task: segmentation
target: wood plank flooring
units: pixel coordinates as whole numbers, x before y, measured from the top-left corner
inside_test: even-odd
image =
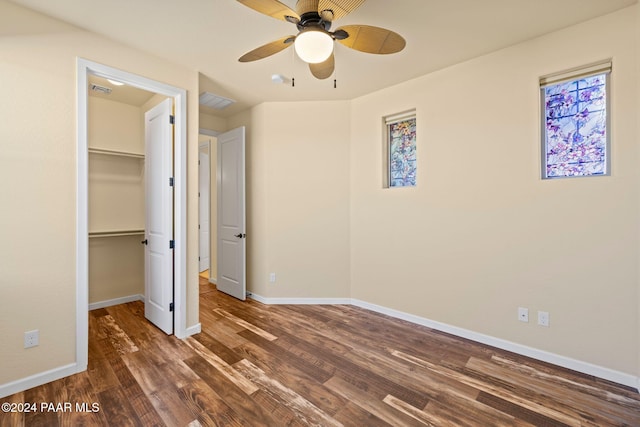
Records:
[[[635,390],[431,330],[351,306],[266,306],[254,301],[240,302],[219,292],[205,279],[201,279],[200,313],[203,332],[183,341],[167,336],[145,320],[143,303],[135,302],[89,312],[89,369],[85,372],[1,399],[14,404],[37,403],[36,412],[0,413],[0,426],[323,426],[640,426],[640,396]]]

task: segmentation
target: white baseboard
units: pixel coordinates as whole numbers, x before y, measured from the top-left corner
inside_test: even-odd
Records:
[[[217,285],[217,278],[211,278],[210,276],[209,281],[209,283],[216,285]]]
[[[89,304],[89,311],[93,310],[112,306],[126,303],[136,301],[145,301],[144,295],[140,294],[118,298],[109,300],[107,300]]]
[[[187,328],[185,331],[185,336],[179,338],[186,338],[193,335],[197,334],[201,332],[201,323],[197,323],[197,324]]]
[[[93,310],[112,306],[126,303],[136,301],[145,301],[144,295],[140,294],[136,294],[138,295],[133,295],[89,304],[89,310]],[[201,324],[199,323],[186,329],[184,338],[201,332]]]
[[[640,390],[640,377],[596,365],[549,352],[465,329],[396,310],[359,300],[348,298],[268,298],[249,292],[247,296],[259,302],[270,305],[291,304],[328,304],[332,305],[345,304],[352,305],[420,325],[463,338],[488,345],[579,372],[604,379]]]
[[[248,297],[264,304],[271,305],[351,305],[352,303],[350,298],[267,298],[248,291],[247,296]]]
[[[87,369],[80,369],[76,363],[70,364],[56,368],[8,383],[0,385],[0,398],[8,396],[32,388],[75,374]]]
[[[465,329],[435,321],[363,301],[352,299],[352,305],[424,326],[443,332],[525,356],[583,373],[604,379],[640,390],[640,378],[632,375],[549,352]]]

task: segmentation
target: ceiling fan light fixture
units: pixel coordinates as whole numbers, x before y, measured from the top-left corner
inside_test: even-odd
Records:
[[[328,32],[318,28],[309,28],[297,35],[294,44],[295,50],[298,56],[304,61],[312,64],[325,62],[330,57],[333,52],[334,40]]]

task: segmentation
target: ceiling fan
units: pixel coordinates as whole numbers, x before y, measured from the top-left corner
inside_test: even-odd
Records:
[[[379,27],[364,25],[346,25],[330,32],[333,21],[345,16],[363,4],[366,0],[297,0],[295,11],[277,0],[236,0],[240,3],[265,15],[295,24],[299,32],[295,35],[286,36],[250,51],[239,58],[239,62],[250,62],[268,57],[293,45],[298,56],[309,65],[311,73],[318,79],[325,79],[333,74],[335,66],[333,47],[334,40],[347,47],[363,52],[374,54],[390,54],[399,52],[404,49],[406,43],[403,37],[393,31]]]

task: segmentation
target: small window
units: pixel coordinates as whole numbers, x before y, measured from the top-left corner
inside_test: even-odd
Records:
[[[386,184],[387,188],[416,186],[416,174],[417,170],[416,155],[416,115],[414,110],[410,112],[391,116],[385,118],[386,132],[386,140],[385,144],[387,177]]]
[[[609,142],[609,79],[611,68],[611,62],[605,62],[540,78],[542,121],[542,179],[553,178],[610,175]]]

